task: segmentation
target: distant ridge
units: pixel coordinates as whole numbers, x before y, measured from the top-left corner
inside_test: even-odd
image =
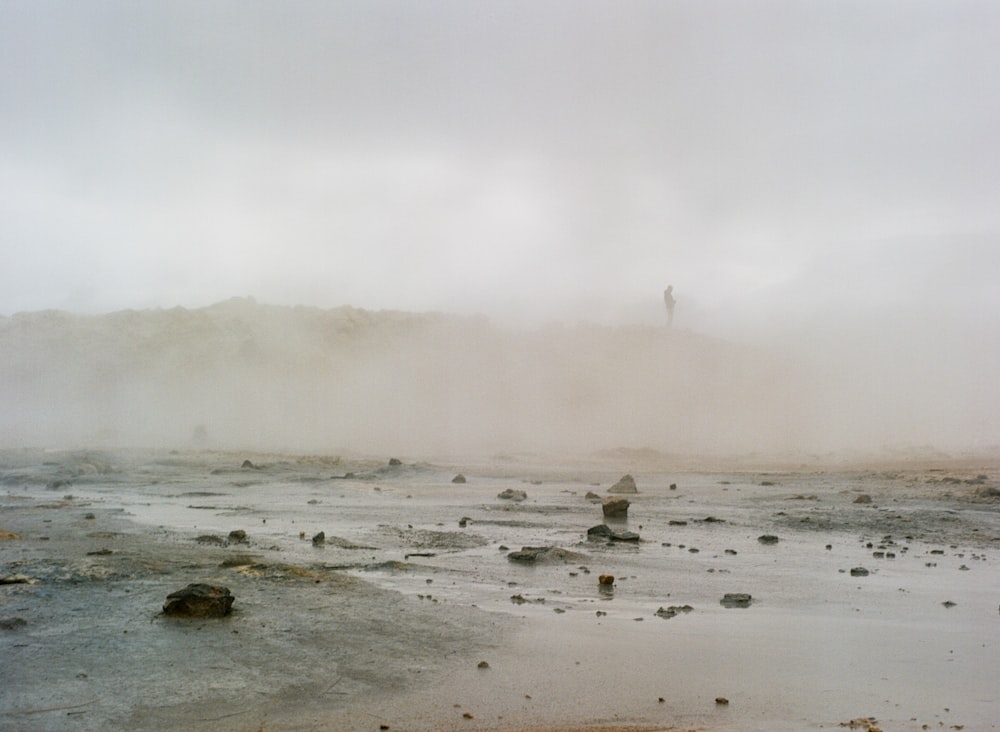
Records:
[[[0,397],[8,407],[0,418],[0,444],[189,446],[195,438],[209,446],[323,450],[339,448],[407,453],[489,450],[592,450],[632,444],[663,452],[755,450],[783,445],[806,430],[808,399],[795,397],[798,378],[789,364],[765,352],[688,332],[641,326],[549,325],[528,331],[502,329],[479,316],[268,305],[246,298],[235,298],[201,308],[130,310],[86,316],[56,311],[21,313],[0,320]]]

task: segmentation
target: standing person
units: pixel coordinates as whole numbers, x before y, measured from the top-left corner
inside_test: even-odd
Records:
[[[665,291],[663,296],[665,305],[667,311],[668,327],[672,326],[674,308],[676,301],[672,293],[673,286],[669,285]]]

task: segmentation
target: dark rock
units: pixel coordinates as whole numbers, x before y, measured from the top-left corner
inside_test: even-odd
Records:
[[[669,487],[669,490],[677,490],[677,484],[675,483],[671,483]]]
[[[871,573],[866,568],[862,567],[855,567],[850,570],[850,575],[857,577],[867,576]]]
[[[588,529],[588,539],[607,539],[611,541],[638,542],[640,538],[639,534],[631,531],[616,531],[612,529],[605,524],[601,524]]]
[[[634,479],[630,474],[626,474],[615,483],[608,491],[609,493],[622,494],[634,494],[638,493]]]
[[[388,463],[389,466],[400,466],[402,465],[402,461],[396,458],[391,458]]]
[[[245,459],[241,465],[241,469],[256,469],[257,466],[249,459]]]
[[[610,541],[625,542],[639,542],[641,538],[638,533],[630,531],[612,531],[610,537]]]
[[[15,574],[0,576],[0,585],[27,584],[37,584],[38,580],[26,575],[19,573],[15,573]]]
[[[55,479],[48,482],[46,486],[48,490],[56,490],[67,487],[71,487],[73,485],[71,481],[64,479]]]
[[[758,542],[765,545],[773,545],[779,543],[779,537],[772,535],[763,535],[758,538]]]
[[[88,512],[88,513],[84,515],[84,519],[88,520],[92,520],[96,519],[96,515],[92,512]]]
[[[729,704],[729,700],[727,698],[723,697],[720,696],[715,699],[715,703],[718,705],[724,706]]]
[[[497,498],[505,500],[511,500],[517,502],[523,501],[527,499],[527,493],[523,490],[508,488],[497,495]]]
[[[247,535],[245,531],[241,529],[230,531],[228,538],[229,543],[248,543]]]
[[[459,520],[458,524],[460,528],[465,528],[467,525],[470,519],[467,517],[463,517]]]
[[[668,619],[672,618],[681,613],[688,613],[693,611],[693,607],[689,605],[685,605],[683,606],[670,606],[666,608],[661,607],[654,613],[656,616]]]
[[[685,520],[669,520],[667,525],[674,526],[685,526],[689,523]]]
[[[557,547],[529,547],[525,546],[518,551],[510,552],[507,556],[509,561],[528,564],[575,561],[581,559],[582,555]]]
[[[599,503],[603,501],[602,497],[592,491],[588,491],[585,496],[586,500],[592,503]]]
[[[17,630],[28,624],[23,618],[17,617],[11,617],[7,618],[0,618],[0,630]]]
[[[451,482],[455,484],[463,484],[467,482],[466,478],[463,474],[459,473],[453,477]]]
[[[321,545],[325,544],[326,539],[324,531],[320,531],[312,537],[312,541],[313,545]]]
[[[602,506],[603,514],[608,517],[623,517],[627,516],[627,512],[630,505],[629,499],[610,497],[603,500]]]
[[[727,608],[744,608],[749,607],[752,602],[752,597],[750,594],[742,593],[726,593],[719,603]]]
[[[230,613],[234,598],[227,587],[196,583],[188,585],[185,589],[169,594],[163,607],[163,614],[170,616],[200,618],[224,617]]]
[[[222,561],[219,566],[223,568],[241,567],[255,564],[257,562],[257,558],[243,554],[238,554],[227,558]]]
[[[871,496],[867,494],[861,494],[854,499],[853,503],[858,504],[871,504],[872,500]]]
[[[615,580],[614,575],[606,574],[602,574],[598,576],[599,585],[606,586],[610,586],[614,584]]]
[[[195,540],[199,543],[206,544],[225,545],[226,540],[217,535],[200,535]]]

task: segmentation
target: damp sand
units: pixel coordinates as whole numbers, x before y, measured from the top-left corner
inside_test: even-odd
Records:
[[[895,730],[947,727],[994,730],[998,695],[992,678],[1000,642],[1000,504],[995,494],[1000,473],[990,461],[835,467],[669,464],[632,457],[573,460],[506,455],[502,460],[428,461],[341,460],[333,457],[199,453],[22,451],[3,454],[0,497],[0,614],[0,729],[433,730],[593,729],[818,730],[860,719]],[[192,582],[224,584],[237,596],[232,615],[222,620],[177,621],[158,614],[166,595]],[[587,539],[587,529],[605,520],[587,492],[603,495],[628,470],[639,485],[626,519],[611,526],[640,534],[639,543]],[[512,563],[507,555],[523,546],[553,546],[562,551],[541,564]],[[748,608],[725,608],[719,599],[736,592],[753,596]],[[526,491],[521,503],[497,498],[507,488]],[[598,574],[614,574],[614,585],[599,587]],[[229,539],[236,530],[246,531],[246,543]]]

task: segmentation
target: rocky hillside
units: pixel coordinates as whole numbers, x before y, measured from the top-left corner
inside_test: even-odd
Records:
[[[686,453],[787,449],[803,441],[814,423],[807,386],[792,364],[760,351],[686,332],[643,327],[551,326],[529,331],[502,330],[484,319],[431,314],[270,306],[235,299],[202,309],[125,311],[92,317],[49,311],[0,318],[0,445],[193,446],[435,454],[471,451],[587,451],[625,446]]]

